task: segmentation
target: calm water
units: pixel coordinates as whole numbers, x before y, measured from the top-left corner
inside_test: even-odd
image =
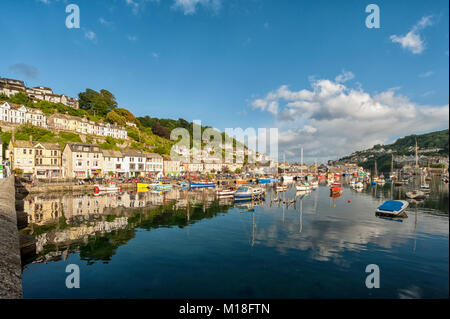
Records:
[[[235,206],[232,201],[216,201],[213,191],[172,191],[163,195],[150,193],[124,193],[117,195],[68,194],[63,196],[31,196],[26,198],[25,209],[29,216],[30,226],[22,231],[37,237],[37,256],[28,261],[23,271],[23,290],[25,298],[279,298],[449,298],[449,253],[448,186],[434,180],[432,196],[421,203],[411,203],[408,209],[408,218],[398,221],[375,217],[375,209],[386,199],[404,198],[405,187],[386,186],[366,189],[360,193],[345,187],[342,197],[330,199],[328,187],[322,186],[308,195],[298,197],[293,187],[281,196],[288,198],[289,204],[269,201],[276,196],[270,189],[265,202],[255,205]],[[365,285],[365,267],[369,264],[378,264],[381,274],[380,289],[367,289]],[[80,266],[81,289],[66,289],[65,284],[66,274],[65,269],[68,264],[76,264]]]

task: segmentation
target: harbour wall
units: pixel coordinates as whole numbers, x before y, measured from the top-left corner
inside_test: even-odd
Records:
[[[11,299],[22,298],[21,263],[19,236],[17,223],[15,181],[14,176],[4,179],[0,179],[0,299]]]

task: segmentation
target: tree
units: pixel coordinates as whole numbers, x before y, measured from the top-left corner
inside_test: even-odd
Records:
[[[117,103],[113,94],[105,89],[100,90],[100,92],[87,88],[85,92],[81,92],[78,94],[79,100],[79,105],[81,109],[93,111],[97,115],[101,116],[105,116],[109,112],[117,107]]]
[[[124,126],[126,122],[126,119],[115,112],[115,110],[113,110],[106,114],[106,120],[110,123],[116,123],[116,124]]]
[[[27,94],[23,92],[18,92],[9,98],[9,101],[12,103],[24,105],[28,105],[31,103],[32,103]]]
[[[134,123],[136,119],[135,118],[133,114],[128,110],[123,108],[115,108],[114,111],[119,115],[123,117],[126,121],[127,122]]]
[[[152,126],[152,131],[155,135],[168,139],[170,139],[170,134],[168,130],[157,122]]]

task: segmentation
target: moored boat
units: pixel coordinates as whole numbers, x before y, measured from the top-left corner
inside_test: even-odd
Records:
[[[122,188],[115,183],[111,182],[107,184],[109,185],[100,185],[98,184],[94,185],[94,190],[95,192],[99,192],[103,191],[108,192],[120,191],[121,189]]]
[[[218,197],[233,197],[236,191],[236,190],[230,188],[228,189],[218,189],[216,193]]]
[[[381,215],[395,217],[405,217],[406,215],[405,211],[409,204],[407,201],[401,200],[388,200],[378,207],[376,211],[376,214]]]
[[[417,190],[412,190],[414,191],[406,192],[406,196],[411,199],[415,199],[417,200],[424,199],[425,197],[425,193],[423,191]]]
[[[254,188],[246,186],[241,186],[235,191],[234,196],[235,201],[247,201],[256,199],[260,199],[264,196],[265,192],[263,189],[258,187]]]

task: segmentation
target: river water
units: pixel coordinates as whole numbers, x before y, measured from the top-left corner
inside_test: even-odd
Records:
[[[25,209],[29,219],[29,226],[20,232],[37,237],[36,256],[25,261],[23,272],[23,298],[449,298],[449,221],[448,186],[435,179],[432,183],[432,193],[424,202],[410,202],[407,212],[408,218],[397,220],[385,219],[375,216],[375,208],[388,199],[403,199],[408,186],[396,187],[390,184],[374,187],[367,186],[361,193],[345,186],[342,196],[331,199],[329,189],[324,184],[309,194],[297,194],[293,185],[286,193],[276,194],[268,187],[265,202],[236,205],[230,200],[216,200],[213,190],[184,191],[174,190],[164,194],[128,192],[95,196],[94,194],[68,194],[28,196],[25,200]],[[68,289],[66,285],[66,267],[70,264],[77,264],[80,270],[80,288]],[[380,288],[366,288],[366,265],[376,264],[380,271]]]

